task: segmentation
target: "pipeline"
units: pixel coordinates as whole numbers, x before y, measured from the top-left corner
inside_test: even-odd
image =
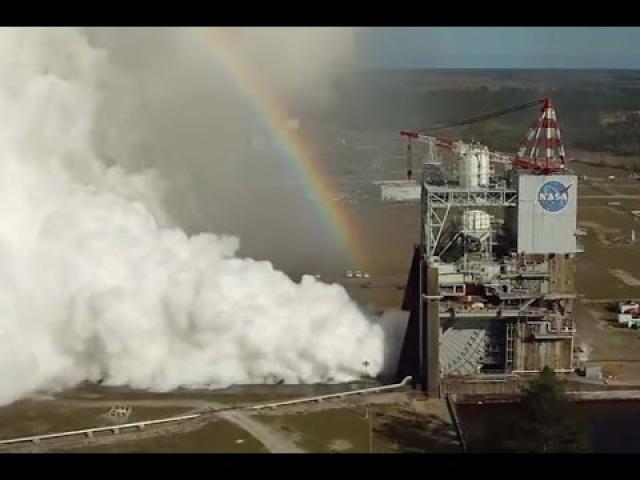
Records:
[[[37,444],[44,440],[80,435],[91,437],[96,433],[112,431],[116,435],[123,429],[136,428],[142,430],[147,426],[175,422],[191,420],[207,415],[212,415],[235,410],[259,410],[267,408],[271,409],[289,405],[311,402],[320,402],[324,400],[335,398],[343,398],[347,396],[360,395],[368,393],[378,393],[403,387],[411,381],[411,377],[405,377],[401,383],[337,393],[264,404],[245,406],[236,406],[213,409],[205,409],[192,414],[123,424],[112,426],[83,429],[47,434],[0,440],[0,445],[5,445],[29,442]]]

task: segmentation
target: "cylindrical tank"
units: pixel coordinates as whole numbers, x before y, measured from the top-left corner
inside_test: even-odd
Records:
[[[486,212],[479,210],[466,210],[463,214],[463,226],[468,235],[477,237],[481,237],[491,229],[491,215]]]
[[[476,188],[478,185],[479,162],[477,156],[474,152],[470,151],[460,155],[460,185],[465,188]]]
[[[477,154],[474,152],[470,152],[468,155],[468,176],[469,188],[475,188],[478,186],[479,174],[479,163]]]
[[[464,151],[459,153],[458,160],[458,169],[459,183],[461,187],[466,188],[467,186],[468,169],[466,155],[467,157],[467,152]]]
[[[486,147],[478,153],[479,163],[479,180],[478,182],[479,186],[486,187],[489,185],[490,167],[490,163],[489,152]]]

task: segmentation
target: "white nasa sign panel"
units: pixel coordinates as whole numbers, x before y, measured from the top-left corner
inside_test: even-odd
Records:
[[[518,210],[517,215],[518,235],[517,248],[519,253],[540,254],[558,253],[557,254],[573,253],[577,252],[576,235],[577,193],[577,177],[573,175],[524,175],[519,176]]]

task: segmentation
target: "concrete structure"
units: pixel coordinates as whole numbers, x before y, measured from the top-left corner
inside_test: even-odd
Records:
[[[542,175],[520,174],[512,181],[518,184],[518,208],[511,211],[509,228],[511,233],[517,240],[517,254],[573,254],[577,252],[576,234],[577,202],[577,175]]]

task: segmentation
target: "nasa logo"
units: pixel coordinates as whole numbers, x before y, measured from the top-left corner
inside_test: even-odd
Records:
[[[571,185],[567,186],[558,181],[548,181],[542,185],[539,191],[539,202],[541,207],[548,212],[557,212],[565,208],[568,203],[569,197],[568,191]]]

